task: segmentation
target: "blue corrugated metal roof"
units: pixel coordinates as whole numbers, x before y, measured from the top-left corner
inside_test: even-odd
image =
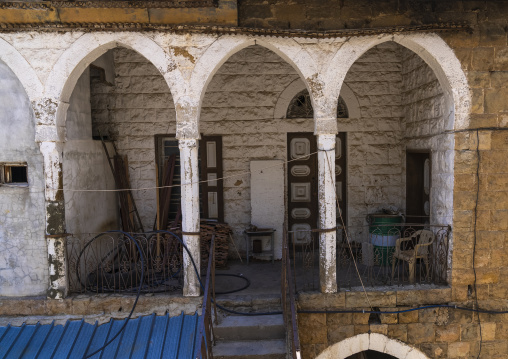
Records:
[[[65,325],[43,324],[29,325],[0,327],[0,358],[81,358],[87,353],[93,353],[113,337],[123,325],[126,319],[118,320],[112,320],[104,325],[88,324],[83,321],[67,321]],[[183,359],[192,358],[198,329],[198,315],[186,315],[182,315],[175,317],[153,315],[132,319],[128,322],[124,331],[106,348],[92,357],[93,359],[106,358],[160,358]]]

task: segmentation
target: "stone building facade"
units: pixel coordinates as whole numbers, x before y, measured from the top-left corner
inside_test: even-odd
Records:
[[[366,292],[337,290],[336,232],[324,231],[319,234],[320,292],[298,295],[300,333],[303,358],[340,358],[372,348],[398,357],[456,358],[475,357],[481,348],[481,358],[508,358],[508,328],[504,315],[477,314],[453,309],[428,309],[398,314],[304,313],[308,311],[370,310],[392,311],[442,303],[475,308],[496,310],[506,309],[508,248],[504,240],[508,229],[507,172],[508,81],[507,4],[495,1],[389,1],[372,4],[367,1],[297,1],[219,0],[198,2],[179,8],[172,1],[144,4],[82,7],[68,2],[0,3],[0,110],[2,182],[14,167],[26,167],[27,178],[19,185],[0,185],[0,295],[7,297],[49,296],[48,304],[34,306],[32,314],[41,314],[57,300],[63,312],[75,310],[68,295],[67,233],[99,232],[119,227],[114,193],[94,191],[115,188],[100,141],[92,139],[100,131],[114,139],[120,152],[129,158],[131,184],[144,226],[150,228],[155,210],[156,134],[178,142],[181,162],[181,197],[184,240],[195,257],[199,258],[199,210],[198,144],[200,137],[222,136],[224,220],[233,227],[235,239],[242,250],[242,232],[251,221],[252,190],[248,174],[250,161],[288,161],[289,133],[310,133],[315,136],[317,164],[317,228],[328,229],[337,226],[335,167],[337,133],[345,133],[347,157],[347,225],[364,227],[365,215],[390,205],[406,211],[406,157],[409,152],[425,151],[431,154],[430,222],[450,226],[447,285],[435,288],[413,286],[370,289]],[[288,117],[288,108],[295,96],[306,89],[312,102],[313,114],[298,118]],[[186,258],[184,296],[199,296],[199,285]],[[339,96],[347,106],[348,116],[337,118]],[[282,233],[278,233],[276,254],[280,256]],[[90,81],[98,68],[104,77]]]

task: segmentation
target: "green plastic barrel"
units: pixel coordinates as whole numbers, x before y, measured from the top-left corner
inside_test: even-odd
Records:
[[[384,235],[391,235],[398,234],[400,230],[400,226],[395,225],[402,223],[403,217],[399,215],[379,214],[372,214],[368,216],[369,222],[369,233]]]
[[[374,255],[375,265],[388,266],[392,265],[393,254],[395,251],[396,240],[400,237],[400,224],[403,221],[403,217],[398,215],[382,214],[372,214],[368,216],[369,225],[370,241],[374,246]]]

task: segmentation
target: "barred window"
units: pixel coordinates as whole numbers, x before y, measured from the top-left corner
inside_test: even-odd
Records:
[[[313,109],[311,101],[310,96],[306,89],[298,93],[291,101],[288,107],[286,117],[289,118],[313,118]],[[348,118],[348,110],[345,101],[339,96],[337,107],[337,118]]]
[[[0,163],[0,184],[4,183],[12,185],[24,186],[28,186],[28,182],[27,163]]]

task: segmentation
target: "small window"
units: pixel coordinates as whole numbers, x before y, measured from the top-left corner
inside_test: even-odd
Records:
[[[1,174],[0,183],[16,185],[28,185],[27,163],[4,163],[0,165]]]

